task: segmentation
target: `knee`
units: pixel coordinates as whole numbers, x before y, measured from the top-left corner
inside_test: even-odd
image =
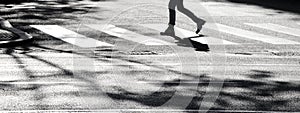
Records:
[[[183,6],[177,6],[177,10],[183,12],[181,11],[185,11],[187,9]]]
[[[170,0],[168,7],[170,9],[171,9],[175,10],[176,6],[176,2],[175,4],[174,0]]]

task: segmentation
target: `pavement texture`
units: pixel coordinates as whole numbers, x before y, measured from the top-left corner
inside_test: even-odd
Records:
[[[183,43],[179,41],[173,45],[150,46],[137,43],[89,28],[83,24],[112,24],[121,28],[125,28],[143,35],[166,41],[177,41],[173,38],[159,36],[157,31],[145,28],[139,24],[167,23],[166,1],[157,0],[121,1],[89,1],[85,0],[79,1],[54,1],[26,2],[18,1],[19,3],[8,8],[0,9],[1,16],[9,21],[17,28],[29,33],[34,37],[33,41],[10,47],[2,47],[0,57],[0,101],[0,109],[4,111],[31,112],[128,112],[185,112],[189,113],[204,112],[299,112],[300,98],[299,70],[300,62],[299,45],[280,45],[270,44],[259,41],[241,39],[240,37],[203,28],[202,34],[213,36],[239,43],[241,45],[208,45],[210,51],[195,51],[195,47],[189,43]],[[247,26],[243,23],[261,23],[272,22],[294,28],[298,28],[297,22],[298,14],[284,11],[264,8],[257,6],[226,2],[226,3],[207,2],[202,5],[195,4],[195,0],[186,0],[184,4],[194,11],[199,10],[203,12],[196,14],[211,23],[218,23],[272,36],[296,41],[300,41],[298,37]],[[116,45],[113,47],[82,48],[63,41],[35,28],[29,25],[57,25],[94,39]],[[195,26],[187,17],[178,14],[178,26],[193,31]],[[3,30],[4,37],[13,38],[13,34]]]
[[[14,34],[6,30],[2,29],[0,29],[0,41],[4,41],[13,40],[18,38],[19,37]]]

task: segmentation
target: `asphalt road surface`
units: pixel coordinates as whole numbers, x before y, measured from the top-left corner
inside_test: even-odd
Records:
[[[193,0],[184,0],[184,5],[198,16],[207,21],[201,32],[201,37],[194,34],[197,25],[184,15],[178,12],[177,24],[175,30],[177,37],[165,36],[159,34],[167,28],[168,18],[167,0],[141,0],[75,1],[53,1],[49,0],[29,3],[23,2],[19,4],[1,6],[0,13],[2,17],[8,20],[16,27],[25,31],[34,36],[34,41],[7,47],[2,47],[0,57],[0,107],[1,111],[55,112],[182,112],[300,112],[300,79],[299,75],[300,63],[300,17],[298,13],[281,10],[267,8],[255,5],[240,4],[229,2],[201,1]]]

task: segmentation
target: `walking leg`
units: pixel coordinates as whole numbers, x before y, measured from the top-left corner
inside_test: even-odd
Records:
[[[193,20],[197,25],[196,35],[197,34],[198,34],[202,28],[202,27],[205,23],[205,21],[199,18],[193,13],[189,10],[185,8],[183,4],[183,0],[178,0],[177,9],[184,14]]]
[[[170,0],[169,3],[168,7],[169,11],[169,24],[167,29],[163,32],[161,32],[161,35],[164,35],[175,36],[174,27],[176,23],[176,12],[175,10],[177,3],[178,0]]]

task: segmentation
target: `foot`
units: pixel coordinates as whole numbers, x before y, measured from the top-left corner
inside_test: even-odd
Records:
[[[203,26],[206,22],[203,20],[202,20],[197,23],[197,27],[196,34],[199,34],[202,29]]]
[[[169,25],[169,26],[165,31],[160,33],[161,35],[174,36],[175,36],[174,25]]]

